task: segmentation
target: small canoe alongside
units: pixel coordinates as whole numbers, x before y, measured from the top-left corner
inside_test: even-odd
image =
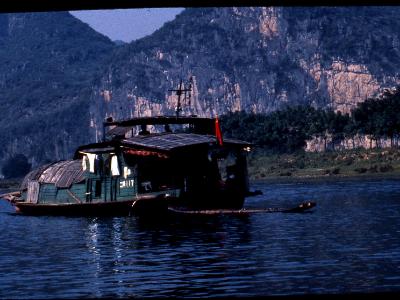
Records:
[[[168,207],[168,211],[179,214],[200,215],[217,215],[222,214],[245,215],[257,213],[274,213],[278,212],[287,213],[300,213],[310,209],[316,206],[316,203],[311,201],[307,201],[293,208],[270,208],[252,209],[248,209],[244,208],[237,210],[222,209],[216,210],[189,210],[182,208],[172,207]]]

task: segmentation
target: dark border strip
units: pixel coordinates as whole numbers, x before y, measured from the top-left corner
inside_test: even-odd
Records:
[[[110,1],[102,0],[68,0],[64,1],[44,0],[21,0],[7,1],[7,0],[0,3],[0,12],[33,12],[56,11],[89,10],[114,9],[139,8],[157,8],[180,7],[220,7],[243,6],[350,6],[370,5],[381,6],[396,6],[400,4],[394,1],[384,0],[360,0],[356,1],[352,0],[332,0],[328,1],[302,0],[215,0],[161,0],[114,0]]]

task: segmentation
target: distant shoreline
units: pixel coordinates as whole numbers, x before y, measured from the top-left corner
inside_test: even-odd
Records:
[[[300,152],[288,154],[269,154],[262,151],[255,152],[249,156],[248,163],[248,170],[250,180],[272,181],[293,181],[316,180],[342,180],[356,178],[400,178],[400,149],[396,148],[388,149],[363,149],[315,153],[307,152]]]
[[[250,183],[286,183],[309,182],[322,182],[326,181],[330,182],[337,181],[350,181],[355,180],[353,181],[370,180],[393,180],[398,179],[400,184],[400,173],[396,172],[391,173],[384,173],[370,174],[348,175],[339,174],[337,175],[332,175],[310,176],[274,176],[254,179],[250,179]]]
[[[19,189],[21,183],[23,179],[21,178],[19,179],[0,179],[0,189]]]

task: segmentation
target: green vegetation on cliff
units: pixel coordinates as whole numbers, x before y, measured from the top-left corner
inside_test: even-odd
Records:
[[[309,106],[288,107],[285,109],[268,114],[253,114],[242,111],[228,114],[221,117],[222,130],[225,136],[249,141],[262,148],[265,152],[274,153],[291,153],[302,150],[307,140],[314,136],[326,137],[330,135],[335,140],[339,140],[345,137],[353,137],[358,134],[370,135],[374,140],[383,137],[390,138],[393,147],[393,138],[400,135],[400,87],[390,91],[386,91],[380,98],[368,99],[360,104],[353,110],[351,115],[336,113],[331,110],[316,109]]]
[[[246,140],[273,153],[290,153],[302,149],[305,145],[305,141],[313,135],[327,132],[337,134],[343,133],[350,120],[348,115],[335,114],[333,111],[329,110],[316,109],[309,106],[299,106],[295,107],[289,107],[283,110],[277,111],[270,114],[257,114],[247,113],[243,111],[228,114],[221,117],[221,124],[224,135],[228,137]]]

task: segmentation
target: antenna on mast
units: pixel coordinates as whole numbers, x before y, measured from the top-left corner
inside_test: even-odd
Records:
[[[168,90],[171,91],[176,92],[176,94],[178,97],[177,105],[175,110],[176,112],[176,117],[179,118],[179,115],[182,110],[181,103],[181,96],[184,92],[184,96],[186,100],[186,92],[190,92],[192,90],[190,89],[184,89],[183,86],[183,82],[181,78],[180,82],[179,87],[178,89],[172,89]]]

